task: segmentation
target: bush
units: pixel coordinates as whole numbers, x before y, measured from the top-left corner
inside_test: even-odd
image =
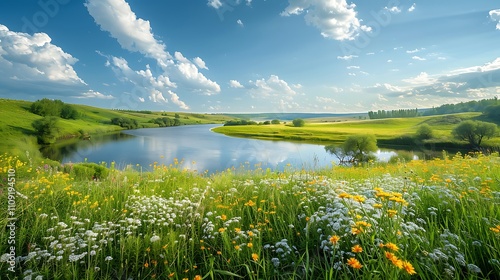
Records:
[[[52,116],[46,116],[46,117],[36,120],[32,123],[32,127],[33,127],[39,143],[42,144],[51,144],[55,142],[57,137],[58,132],[57,123],[59,118]]]
[[[303,127],[305,125],[305,121],[302,119],[294,119],[293,122],[292,121],[294,127]]]
[[[61,100],[52,100],[45,98],[44,99],[38,100],[32,103],[30,107],[30,112],[44,117],[49,116],[60,117],[64,119],[78,119],[78,112],[75,108],[68,104],[64,104]]]
[[[271,121],[271,124],[280,124],[280,120],[276,119],[275,119]]]
[[[98,180],[106,178],[109,174],[109,170],[105,167],[101,165],[94,163],[77,163],[75,164],[68,164],[64,165],[63,171],[73,176],[77,180]]]
[[[128,129],[134,129],[139,127],[137,120],[133,119],[117,117],[118,118],[113,118],[111,121],[112,124],[121,126],[122,127]]]
[[[433,135],[433,131],[430,125],[426,124],[423,124],[418,127],[418,128],[415,135],[417,139],[422,140],[432,139],[434,137]]]

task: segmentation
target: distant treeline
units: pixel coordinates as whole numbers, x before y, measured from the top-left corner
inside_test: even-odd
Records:
[[[400,109],[398,110],[393,110],[389,111],[383,110],[378,110],[377,112],[371,111],[367,112],[370,119],[374,119],[395,118],[409,118],[418,116],[418,109]]]
[[[437,115],[458,113],[467,112],[483,112],[483,113],[487,111],[488,107],[493,106],[500,105],[497,97],[490,99],[485,99],[477,101],[473,101],[463,102],[455,104],[445,104],[438,107],[434,107],[423,112],[422,115],[426,116]]]
[[[281,122],[281,121],[277,119],[274,119],[271,121],[268,120],[263,122],[259,122],[248,120],[234,120],[226,121],[226,124],[225,122],[224,126],[228,126],[247,125],[261,125],[280,124]]]
[[[438,107],[434,107],[430,109],[419,110],[417,109],[404,109],[387,111],[385,110],[371,111],[367,113],[370,119],[399,118],[407,118],[421,116],[427,116],[471,112],[481,112],[490,117],[491,118],[497,118],[499,113],[497,113],[500,109],[500,103],[497,97],[490,99],[485,99],[477,101],[471,101],[454,104],[445,104]]]

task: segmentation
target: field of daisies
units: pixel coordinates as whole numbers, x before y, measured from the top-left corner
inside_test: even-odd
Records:
[[[115,169],[112,163],[107,166],[39,164],[0,154],[0,219],[3,229],[0,233],[0,279],[426,279],[500,279],[500,156],[496,155],[485,156],[480,154],[456,155],[442,159],[384,164],[374,163],[358,167],[335,166],[329,169],[304,171],[291,168],[281,172],[266,170],[231,169],[212,175],[180,170],[178,161],[169,166],[152,164],[150,172],[141,172],[135,167],[123,170]]]

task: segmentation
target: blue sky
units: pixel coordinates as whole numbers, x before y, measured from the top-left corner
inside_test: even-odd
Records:
[[[500,4],[495,1],[470,1],[466,0],[420,1],[391,0],[387,1],[303,0],[201,0],[197,1],[175,0],[8,0],[0,2],[0,97],[31,100],[47,97],[69,102],[108,108],[139,110],[209,112],[328,112],[332,113],[363,112],[382,109],[423,108],[459,102],[500,96]]]

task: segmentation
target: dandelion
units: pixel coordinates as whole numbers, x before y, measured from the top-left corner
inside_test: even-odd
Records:
[[[114,259],[112,258],[114,257],[108,256],[105,258],[105,261],[109,261],[108,262]]]
[[[149,263],[147,261],[145,264],[144,262],[144,267],[147,268],[149,267]]]
[[[402,263],[402,267],[407,273],[411,275],[416,274],[416,270],[415,272],[414,268],[411,263],[407,261],[403,261]]]
[[[227,216],[223,214],[222,214],[220,218],[223,222],[224,221],[227,219]]]
[[[361,246],[357,244],[351,248],[352,252],[356,253],[360,253],[364,251],[363,250]]]
[[[399,249],[399,248],[396,244],[388,242],[388,243],[385,244],[385,247],[393,251],[398,251]]]
[[[363,231],[361,228],[353,227],[351,229],[352,234],[357,235],[361,234]]]
[[[203,279],[201,275],[197,275],[192,279],[195,280],[202,280]]]
[[[347,262],[347,264],[351,267],[355,269],[361,269],[362,267],[361,263],[355,258],[349,258]]]
[[[396,215],[397,214],[397,210],[390,209],[390,210],[387,211],[387,212],[390,218],[391,217],[392,217]]]
[[[256,205],[256,203],[251,200],[250,200],[243,205],[248,206],[252,207]]]
[[[225,228],[220,228],[218,229],[219,233],[221,233],[225,232]]]
[[[254,253],[252,255],[252,259],[255,261],[257,261],[259,258],[258,254]]]
[[[334,236],[331,236],[329,240],[330,240],[331,243],[335,245],[336,244],[337,244],[340,239],[340,237],[336,235],[332,235]]]
[[[500,233],[500,224],[498,225],[497,225],[494,227],[489,228],[490,230],[496,233]]]
[[[250,248],[254,247],[253,246],[253,244],[251,243],[247,243],[247,247]]]

